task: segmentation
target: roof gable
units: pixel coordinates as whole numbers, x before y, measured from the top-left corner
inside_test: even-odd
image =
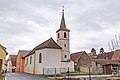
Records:
[[[79,58],[83,55],[81,54],[88,54],[84,51],[82,51],[80,52],[72,53],[71,56],[71,60],[75,62],[78,62]]]
[[[0,46],[6,54],[7,56],[8,54],[7,50],[6,52],[6,47],[5,47],[0,44]]]
[[[19,50],[19,53],[22,58],[23,58],[29,53],[30,53],[31,50]]]

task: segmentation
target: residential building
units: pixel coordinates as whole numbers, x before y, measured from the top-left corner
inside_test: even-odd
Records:
[[[16,65],[17,55],[10,55],[7,61],[7,72],[15,72],[16,68]]]
[[[120,67],[120,63],[119,60],[115,60],[105,59],[93,59],[92,62],[91,67],[92,65],[92,72],[96,73],[97,74],[112,74],[113,69],[114,70],[117,70],[118,68],[119,65]],[[119,67],[119,69],[120,69],[120,68]]]
[[[5,71],[6,69],[6,55],[8,54],[5,47],[0,44],[0,73]]]
[[[74,63],[70,58],[70,51],[69,47],[70,49],[69,40],[70,42],[69,34],[70,30],[66,28],[66,26],[64,16],[64,8],[62,11],[62,17],[60,27],[56,32],[57,36],[57,40],[56,42],[51,38],[50,38],[34,48],[25,58],[25,71],[26,73],[39,74],[53,74],[57,73],[66,72],[66,69],[67,71],[69,67],[69,71],[74,71]]]
[[[87,56],[89,55],[84,51],[80,51],[82,52],[76,52],[71,54],[71,60],[74,61],[74,65],[75,71],[89,72],[89,68],[91,64],[91,60],[93,60],[89,57],[91,56]]]
[[[25,59],[25,56],[31,51],[29,50],[19,50],[18,54],[17,55],[16,68],[16,72],[24,72]]]

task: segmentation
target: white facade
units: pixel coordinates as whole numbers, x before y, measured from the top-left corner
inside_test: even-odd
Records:
[[[34,55],[36,54],[33,54],[25,58],[25,61],[24,72],[34,74]],[[30,61],[30,57],[31,59],[31,64]]]
[[[25,71],[26,73],[39,74],[43,74],[43,69],[45,69],[50,68],[48,69],[57,68],[61,68],[61,50],[59,49],[52,49],[47,48],[43,49],[35,51],[35,54],[33,54],[29,56],[25,58]],[[39,63],[39,56],[40,52],[42,57],[41,58],[41,63]],[[32,57],[32,61],[30,65],[30,57]],[[28,57],[28,62],[27,64],[27,59]],[[35,56],[35,61],[34,59]]]
[[[12,72],[12,65],[11,61],[8,61],[7,64],[7,72]]]
[[[13,68],[14,70],[15,72],[16,66],[12,66],[12,64],[11,60],[8,60],[7,65],[7,72],[13,72]]]

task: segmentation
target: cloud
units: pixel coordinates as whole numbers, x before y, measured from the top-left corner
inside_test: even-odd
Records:
[[[97,51],[99,51],[99,48],[104,47],[106,51],[109,51],[108,46],[108,42],[113,38],[115,34],[119,33],[120,27],[120,9],[119,0],[68,0],[62,0],[58,1],[54,0],[50,1],[46,0],[22,0],[18,1],[14,0],[5,0],[0,2],[0,43],[4,45],[9,49],[7,50],[11,53],[15,53],[16,54],[19,49],[32,49],[36,46],[50,37],[53,37],[56,41],[56,31],[59,27],[61,18],[61,6],[64,5],[65,7],[65,18],[67,27],[71,30],[70,34],[71,36],[70,41],[71,48],[71,52],[74,52],[84,50],[88,52],[89,52],[92,47],[96,48]]]

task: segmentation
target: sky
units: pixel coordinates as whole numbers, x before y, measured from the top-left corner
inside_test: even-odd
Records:
[[[9,54],[17,54],[19,50],[31,50],[36,46],[43,42],[51,37],[56,41],[56,32],[59,28],[62,14],[62,6],[66,7],[65,8],[65,19],[67,28],[70,29],[70,50],[72,54],[72,52],[85,51],[89,53],[91,50],[91,48],[95,48],[98,53],[101,47],[103,47],[106,52],[110,50],[108,46],[108,42],[112,39],[113,39],[115,35],[120,33],[120,0],[0,0],[0,44],[1,44],[6,47]]]

